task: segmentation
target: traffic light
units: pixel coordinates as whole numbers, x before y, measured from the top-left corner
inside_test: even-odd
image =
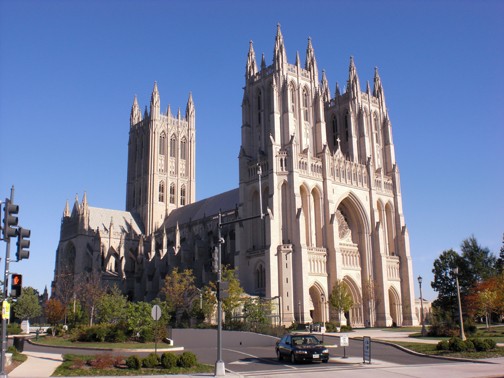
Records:
[[[28,249],[30,246],[30,240],[27,239],[30,237],[31,232],[29,229],[25,229],[20,227],[18,230],[17,253],[16,251],[17,262],[23,259],[28,259],[30,254],[29,250]]]
[[[22,285],[22,275],[20,274],[12,274],[11,292],[11,296],[15,298],[15,297],[19,297],[21,295]]]
[[[4,231],[4,239],[8,239],[11,237],[15,237],[17,233],[16,227],[18,223],[18,217],[14,215],[19,213],[19,206],[12,203],[7,198],[5,205],[5,210],[3,222],[4,224],[3,233]]]
[[[219,259],[218,257],[219,251],[217,246],[214,246],[212,250],[212,270],[215,274],[216,273],[219,271]]]

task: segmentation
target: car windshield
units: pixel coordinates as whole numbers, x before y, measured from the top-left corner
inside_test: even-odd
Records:
[[[292,344],[295,345],[317,345],[319,344],[319,340],[316,337],[312,336],[300,336],[296,337],[293,337],[292,340]]]

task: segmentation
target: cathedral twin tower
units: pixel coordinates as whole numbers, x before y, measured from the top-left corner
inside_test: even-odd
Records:
[[[340,319],[327,303],[334,286],[344,284],[349,289],[354,305],[341,319],[354,327],[419,324],[414,312],[413,276],[407,229],[403,217],[399,173],[395,158],[391,126],[379,73],[375,70],[373,91],[368,83],[365,92],[361,91],[357,70],[351,58],[346,89],[343,94],[337,85],[332,99],[325,71],[320,80],[313,46],[309,39],[304,68],[297,54],[295,64],[288,64],[282,32],[278,26],[272,63],[268,67],[263,56],[259,67],[251,41],[248,53],[242,107],[242,136],[239,157],[239,185],[237,189],[195,202],[195,108],[190,94],[184,117],[180,112],[174,117],[169,109],[161,114],[158,89],[155,83],[149,110],[142,116],[136,97],[131,111],[128,161],[126,211],[92,208],[76,200],[72,213],[66,207],[56,261],[55,288],[57,292],[59,274],[69,270],[75,277],[87,270],[100,272],[103,283],[117,283],[131,299],[148,300],[157,295],[165,277],[173,268],[191,268],[199,285],[215,279],[211,267],[209,251],[216,242],[216,215],[220,211],[229,219],[255,217],[259,212],[260,202],[268,216],[223,227],[223,261],[237,269],[242,286],[248,294],[271,299],[277,304],[277,315],[281,323],[325,321]],[[258,166],[263,173],[259,182]]]

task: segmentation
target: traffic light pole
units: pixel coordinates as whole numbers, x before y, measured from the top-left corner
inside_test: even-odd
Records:
[[[262,205],[262,186],[261,182],[262,170],[260,164],[258,164],[258,168],[257,175],[258,173],[260,215],[245,218],[241,218],[222,223],[222,214],[219,210],[218,219],[218,255],[217,259],[218,263],[217,276],[217,297],[218,301],[217,308],[217,320],[218,324],[217,333],[217,360],[215,366],[215,375],[216,377],[225,375],[225,364],[222,358],[222,298],[221,294],[222,274],[222,245],[225,241],[222,237],[221,230],[223,226],[245,221],[259,218],[263,219],[264,217]]]
[[[7,374],[5,371],[5,356],[7,348],[7,320],[2,311],[2,343],[1,349],[0,368],[0,378],[8,378]],[[6,301],[8,297],[8,282],[9,274],[10,252],[10,237],[5,237],[4,240],[6,243],[6,248],[5,265],[3,285],[3,296],[2,301]],[[10,200],[6,200],[5,206],[8,206],[8,204],[13,203],[14,197],[14,187],[11,188]],[[3,302],[2,304],[2,309],[3,311]],[[4,234],[7,232],[4,230]]]

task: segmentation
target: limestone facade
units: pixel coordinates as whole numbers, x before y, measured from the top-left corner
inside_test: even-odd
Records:
[[[348,79],[345,90],[340,91],[338,83],[332,98],[324,70],[320,79],[313,46],[309,38],[304,67],[298,55],[294,64],[288,63],[283,36],[278,26],[272,65],[266,65],[264,56],[258,66],[252,41],[248,52],[242,108],[242,140],[239,155],[239,185],[236,189],[195,203],[195,106],[190,95],[185,116],[160,113],[159,89],[154,85],[149,112],[142,116],[136,98],[131,111],[126,208],[126,212],[88,207],[86,198],[80,203],[76,200],[73,210],[65,208],[57,254],[54,287],[58,287],[58,278],[66,268],[74,275],[85,270],[100,272],[104,282],[116,282],[132,300],[149,300],[157,295],[167,273],[175,267],[193,269],[198,285],[216,279],[211,269],[211,250],[217,241],[217,215],[221,210],[225,221],[252,219],[223,226],[223,262],[238,269],[241,284],[249,294],[278,300],[281,323],[326,321],[338,318],[334,312],[329,310],[328,299],[337,280],[347,284],[355,305],[342,318],[354,327],[371,326],[413,325],[419,323],[415,308],[412,265],[407,228],[403,216],[399,169],[396,162],[391,126],[380,76],[375,69],[372,91],[368,81],[365,92],[361,90],[354,59],[350,59]],[[258,174],[261,169],[261,188]]]

